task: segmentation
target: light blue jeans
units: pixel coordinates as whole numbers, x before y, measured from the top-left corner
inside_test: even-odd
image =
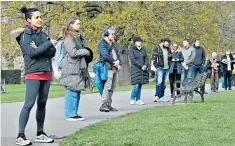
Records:
[[[189,66],[188,70],[187,70],[183,68],[181,76],[181,82],[183,84],[181,84],[183,88],[185,85],[186,78],[193,78],[194,76],[194,67],[193,66]]]
[[[136,100],[136,101],[140,100],[141,92],[142,84],[136,84],[135,86],[134,84],[131,94],[131,100]]]
[[[156,91],[155,96],[160,97],[158,98],[162,98],[164,95],[165,90],[166,86],[166,84],[169,74],[169,69],[167,69],[159,68],[158,70],[157,68],[156,75]]]
[[[79,91],[73,91],[67,88],[66,87],[66,92],[64,98],[64,114],[65,118],[68,118],[78,116],[78,111],[80,100],[80,96],[81,92]]]
[[[225,88],[224,82],[224,78],[222,78],[222,88]]]

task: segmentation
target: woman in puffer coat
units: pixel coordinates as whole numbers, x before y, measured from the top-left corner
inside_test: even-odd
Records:
[[[149,67],[148,62],[148,58],[147,54],[146,49],[141,46],[142,40],[140,37],[134,37],[133,42],[134,44],[130,47],[129,51],[130,49],[129,55],[131,63],[131,82],[133,86],[134,84],[131,94],[131,99],[130,104],[132,105],[136,103],[136,104],[145,105],[143,104],[145,103],[140,100],[141,92],[142,85],[148,83],[149,81],[149,71],[148,73]]]
[[[36,8],[30,8],[22,7],[21,11],[25,16],[25,26],[11,32],[11,36],[15,38],[20,46],[21,51],[24,58],[24,62],[25,78],[26,89],[24,105],[20,113],[19,122],[19,130],[18,135],[16,141],[16,145],[21,145],[23,146],[32,144],[32,142],[26,138],[25,134],[25,130],[30,114],[30,112],[36,102],[37,105],[36,115],[37,129],[37,136],[35,140],[36,142],[47,143],[51,143],[55,141],[52,138],[48,137],[44,130],[44,125],[46,114],[46,105],[50,88],[52,76],[52,71],[51,58],[53,58],[55,54],[56,50],[54,46],[58,43],[56,42],[58,41],[50,39],[46,33],[42,31],[42,20],[40,11]]]
[[[65,96],[64,99],[64,115],[67,121],[80,121],[85,119],[79,115],[78,112],[79,105],[80,101],[80,96],[81,92],[90,86],[90,80],[88,70],[88,63],[90,62],[86,62],[86,58],[90,56],[91,56],[91,50],[86,49],[84,45],[84,39],[79,32],[80,22],[79,17],[73,16],[75,17],[71,17],[67,18],[66,23],[66,27],[62,27],[62,33],[64,42],[64,48],[63,52],[64,56],[64,60],[63,64],[62,73],[61,84],[65,86],[66,90]]]

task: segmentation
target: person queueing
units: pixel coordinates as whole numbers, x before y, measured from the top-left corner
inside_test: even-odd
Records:
[[[90,57],[92,55],[91,54],[90,50],[86,49],[85,46],[85,41],[83,37],[79,31],[80,25],[80,20],[78,16],[75,16],[67,18],[66,22],[66,26],[62,28],[62,32],[64,43],[64,52],[63,50],[64,58],[62,70],[61,84],[65,87],[66,91],[64,98],[64,115],[66,120],[69,121],[81,121],[86,119],[80,115],[79,116],[78,110],[80,102],[80,97],[81,91],[84,91],[85,89],[90,87],[90,80],[88,70],[88,66],[87,66],[89,62],[86,62],[86,58]]]
[[[149,71],[148,58],[147,53],[145,48],[143,47],[142,46],[142,39],[139,37],[134,37],[133,40],[133,44],[131,45],[129,50],[130,50],[129,54],[131,63],[131,82],[133,86],[134,84],[131,94],[131,99],[130,104],[133,105],[135,104],[144,105],[144,101],[143,103],[140,99],[141,95],[141,91],[142,85],[148,83],[149,81],[149,76],[148,69]]]
[[[172,58],[171,62],[170,63],[169,76],[170,88],[171,96],[173,99],[173,94],[176,94],[172,92],[174,91],[174,85],[177,80],[179,82],[177,83],[176,84],[177,88],[180,88],[181,75],[182,71],[183,68],[181,63],[185,60],[184,59],[181,50],[180,52],[180,48],[177,43],[173,43]],[[179,90],[178,92],[177,90],[177,95],[180,94]]]
[[[166,97],[164,97],[165,92],[166,84],[169,74],[169,69],[171,58],[172,58],[169,46],[170,46],[171,40],[168,38],[163,38],[160,44],[156,46],[153,52],[152,57],[154,67],[157,69],[156,74],[156,87],[155,98],[154,102],[169,102],[169,99]]]
[[[220,59],[217,54],[216,52],[213,52],[211,57],[207,60],[206,67],[208,73],[211,81],[211,92],[218,92],[218,88],[220,75],[221,69],[221,63]]]
[[[19,117],[19,130],[18,135],[16,141],[16,145],[26,146],[33,143],[27,139],[25,135],[25,128],[27,124],[29,118],[30,112],[36,101],[37,106],[36,115],[37,129],[37,133],[35,141],[45,143],[51,143],[55,141],[48,137],[44,130],[44,124],[46,112],[46,105],[52,77],[52,65],[51,60],[54,56],[56,51],[54,46],[58,43],[56,42],[58,41],[50,39],[46,33],[42,31],[41,27],[42,25],[42,19],[40,11],[36,8],[30,8],[22,7],[21,12],[25,14],[26,23],[24,27],[14,31],[11,33],[16,33],[17,37],[15,38],[20,46],[24,59],[25,82],[26,86],[26,92],[24,104]]]
[[[116,108],[112,107],[112,97],[114,90],[116,86],[117,80],[117,74],[120,69],[121,69],[120,62],[120,56],[117,45],[114,43],[115,39],[115,28],[111,26],[107,26],[104,31],[104,38],[100,40],[99,44],[98,45],[99,57],[99,61],[105,64],[108,74],[108,78],[105,82],[104,84],[104,88],[102,94],[102,104],[100,108],[99,109],[101,112],[118,111]]]
[[[223,66],[223,70],[224,82],[225,90],[232,90],[231,87],[232,71],[233,69],[234,59],[230,51],[228,51],[230,50],[226,51],[226,54],[222,56],[221,61]]]

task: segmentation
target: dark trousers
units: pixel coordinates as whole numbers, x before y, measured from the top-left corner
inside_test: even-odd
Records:
[[[225,71],[223,72],[224,78],[225,91],[226,90],[227,90],[228,87],[230,91],[231,89],[231,81],[232,75],[232,71]]]
[[[36,122],[37,120],[37,132],[43,132],[44,123],[46,111],[45,106],[46,108],[46,102],[47,102],[50,85],[51,80],[27,80],[25,81],[26,85],[26,91],[25,102],[20,114],[19,121],[19,135],[23,135],[24,134],[26,125],[28,121],[30,112],[36,101],[37,98]]]
[[[171,72],[169,75],[170,88],[171,94],[172,95],[173,95],[174,85],[176,81],[179,81],[179,83],[176,83],[177,88],[180,88],[181,74],[177,74],[177,69],[174,69],[172,74]],[[180,94],[179,90],[178,92],[177,90],[177,95]]]

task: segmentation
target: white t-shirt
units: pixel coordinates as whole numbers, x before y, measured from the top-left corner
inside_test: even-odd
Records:
[[[228,60],[227,66],[227,70],[230,71],[231,71],[231,61],[229,56],[227,56],[227,62]]]

